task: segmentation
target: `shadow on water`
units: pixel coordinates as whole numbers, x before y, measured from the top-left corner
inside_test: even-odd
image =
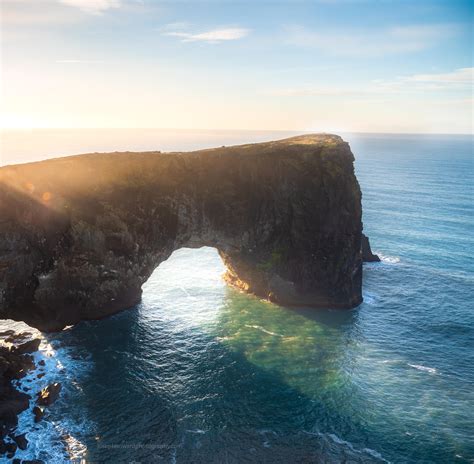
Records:
[[[159,460],[185,462],[338,462],[351,456],[358,462],[368,462],[367,457],[319,435],[314,423],[323,406],[284,382],[277,369],[263,367],[247,359],[265,344],[256,330],[252,337],[254,346],[248,346],[245,330],[239,331],[238,325],[246,320],[230,321],[229,316],[243,314],[243,306],[250,298],[230,291],[227,297],[224,312],[215,329],[223,333],[234,333],[239,339],[229,343],[195,328],[161,327],[157,330],[144,325],[140,317],[141,307],[114,316],[106,320],[81,323],[70,331],[52,337],[75,348],[76,356],[90,356],[91,370],[80,386],[82,393],[79,405],[76,398],[68,398],[72,408],[86,415],[93,425],[93,431],[82,438],[88,448],[88,460],[104,462],[119,462],[124,461],[155,462]],[[189,343],[184,339],[188,331]]]
[[[67,414],[88,418],[88,426],[80,438],[88,446],[87,459],[92,462],[186,462],[207,463],[267,462],[277,463],[300,462],[382,462],[386,459],[397,462],[449,462],[445,446],[432,440],[414,445],[403,434],[399,419],[385,411],[387,420],[384,428],[377,428],[372,421],[374,410],[366,401],[363,390],[351,380],[351,350],[357,349],[357,312],[322,312],[310,314],[307,310],[288,310],[227,289],[216,319],[203,326],[184,324],[178,320],[163,320],[162,313],[172,308],[150,308],[143,304],[104,320],[81,323],[69,331],[51,336],[51,342],[69,346],[77,357],[88,358],[90,372],[78,382],[78,393],[65,399]],[[188,311],[193,311],[192,300]]]

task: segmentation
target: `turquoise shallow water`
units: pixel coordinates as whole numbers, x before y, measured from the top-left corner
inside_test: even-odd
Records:
[[[43,352],[49,361],[47,380],[62,379],[65,392],[48,419],[29,435],[31,446],[22,456],[38,457],[50,462],[60,462],[65,454],[57,437],[63,434],[72,454],[93,462],[262,463],[324,462],[465,463],[474,461],[474,342],[473,195],[474,175],[471,138],[458,136],[347,136],[356,157],[356,170],[363,193],[364,225],[373,247],[384,258],[382,263],[364,266],[364,303],[354,311],[291,310],[270,304],[227,288],[220,278],[224,269],[215,249],[179,250],[157,269],[144,288],[143,301],[135,308],[105,320],[83,323],[62,333],[44,337]]]

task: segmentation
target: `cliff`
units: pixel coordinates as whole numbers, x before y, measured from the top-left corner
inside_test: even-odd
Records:
[[[141,297],[141,287],[157,266],[178,248],[209,246],[217,248],[227,268],[226,280],[241,289],[284,305],[306,305],[316,307],[351,308],[361,303],[362,260],[361,255],[361,194],[353,167],[353,156],[347,143],[334,135],[306,135],[274,142],[219,148],[186,153],[163,153],[157,152],[88,154],[0,168],[0,317],[21,320],[43,330],[57,330],[82,320],[100,318],[134,305]]]

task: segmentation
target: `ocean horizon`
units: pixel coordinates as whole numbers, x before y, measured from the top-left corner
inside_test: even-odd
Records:
[[[330,133],[341,136],[346,141],[368,138],[375,139],[380,138],[384,140],[394,137],[402,137],[408,140],[414,139],[418,141],[430,139],[435,140],[456,139],[474,143],[474,134],[448,134],[364,132],[293,130],[216,130],[141,128],[63,128],[5,129],[0,128],[0,165],[20,164],[54,158],[88,153],[115,152],[131,151],[135,152],[154,151],[170,152],[175,151],[190,151],[216,147],[224,145],[228,146],[282,139],[298,135],[316,133]]]

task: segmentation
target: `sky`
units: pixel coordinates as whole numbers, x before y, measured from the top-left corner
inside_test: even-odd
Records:
[[[136,128],[302,130],[334,132],[456,133],[473,133],[473,37],[474,1],[388,0],[239,1],[81,0],[0,0],[1,34],[1,83],[0,128]]]

